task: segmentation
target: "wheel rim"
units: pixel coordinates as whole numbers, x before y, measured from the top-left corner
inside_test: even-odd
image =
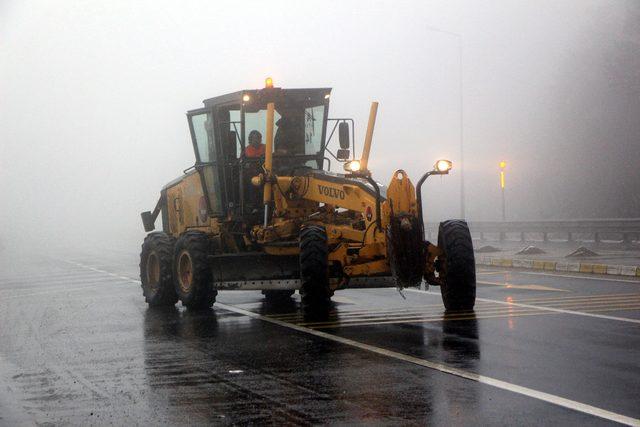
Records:
[[[191,289],[193,278],[193,266],[191,257],[187,251],[182,251],[179,256],[178,261],[178,269],[177,274],[180,287],[183,292],[188,293]]]
[[[151,252],[147,259],[147,280],[148,284],[153,290],[157,290],[159,286],[160,278],[160,262],[158,256],[155,252]]]

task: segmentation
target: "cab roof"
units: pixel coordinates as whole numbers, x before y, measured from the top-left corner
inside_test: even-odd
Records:
[[[244,95],[247,94],[252,98],[275,100],[281,97],[293,96],[294,98],[306,96],[312,98],[324,99],[326,95],[331,93],[332,88],[307,88],[285,89],[277,87],[273,88],[253,89],[243,90],[203,100],[204,107],[210,107],[223,104],[239,104],[243,102]]]

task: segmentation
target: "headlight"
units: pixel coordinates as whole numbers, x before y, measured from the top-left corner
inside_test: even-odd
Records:
[[[447,173],[451,170],[452,166],[452,162],[451,161],[442,159],[437,161],[434,167],[435,170],[440,173]]]
[[[357,172],[360,170],[361,166],[360,161],[356,160],[354,160],[348,162],[344,164],[344,169],[349,172]]]

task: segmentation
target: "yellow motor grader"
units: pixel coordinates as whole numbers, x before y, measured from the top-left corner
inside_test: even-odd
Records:
[[[298,289],[303,307],[310,309],[326,306],[336,289],[361,287],[403,287],[419,285],[422,281],[440,287],[445,308],[449,310],[470,310],[475,304],[475,264],[471,237],[466,223],[459,219],[440,223],[437,245],[424,240],[421,186],[429,176],[449,173],[451,162],[441,159],[413,185],[403,170],[396,170],[387,188],[374,180],[367,168],[378,104],[372,103],[361,158],[355,159],[354,121],[347,118],[328,118],[331,88],[287,89],[274,87],[269,78],[264,89],[245,90],[204,100],[204,107],[187,112],[187,116],[196,162],[180,177],[164,187],[154,210],[141,213],[145,231],[149,232],[142,245],[140,271],[143,294],[149,306],[173,305],[179,300],[188,308],[211,307],[219,290],[261,290],[268,300],[288,299]],[[345,173],[330,172],[332,160],[342,164]],[[161,213],[163,231],[154,233],[156,219]],[[338,144],[331,144],[337,131]]]

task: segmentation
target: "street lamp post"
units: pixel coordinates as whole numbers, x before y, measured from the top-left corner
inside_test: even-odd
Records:
[[[463,157],[463,105],[463,54],[462,50],[463,46],[462,41],[462,35],[457,34],[459,57],[459,132],[460,154],[460,213],[461,219],[465,219],[466,212],[465,211],[465,200],[464,181],[463,164],[464,166]]]
[[[505,172],[504,170],[506,166],[506,162],[505,161],[501,161],[499,165],[501,170],[500,171],[500,181],[502,200],[502,219],[503,223],[506,219],[505,206]]]

